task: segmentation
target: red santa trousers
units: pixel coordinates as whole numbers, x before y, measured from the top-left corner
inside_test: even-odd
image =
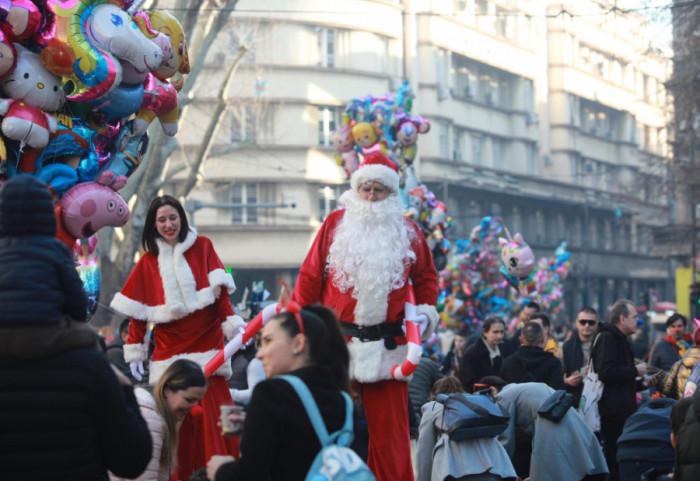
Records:
[[[233,404],[228,386],[223,376],[213,376],[208,379],[207,391],[200,404],[202,409],[201,415],[188,414],[184,420],[179,431],[177,466],[173,471],[172,480],[176,481],[180,480],[187,481],[193,472],[204,467],[210,458],[214,455],[231,455],[238,458],[239,454],[239,438],[222,435],[220,424],[220,406]]]
[[[369,432],[368,466],[373,472],[379,481],[414,481],[411,454],[408,409],[408,383],[399,381],[387,380],[374,383],[362,383],[360,390]]]

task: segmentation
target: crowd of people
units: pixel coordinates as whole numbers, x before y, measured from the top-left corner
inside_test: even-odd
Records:
[[[329,434],[346,426],[346,392],[355,399],[354,448],[379,481],[507,480],[554,481],[653,479],[700,480],[700,395],[694,395],[700,376],[700,326],[690,331],[686,317],[673,313],[666,323],[666,334],[638,356],[630,341],[640,327],[636,306],[629,300],[617,300],[604,320],[591,306],[581,308],[567,338],[556,338],[552,318],[533,301],[523,309],[516,323],[494,316],[452,332],[438,328],[437,274],[427,242],[415,223],[403,215],[396,164],[375,152],[351,175],[351,188],[338,199],[344,208],[331,214],[324,222],[302,264],[291,298],[264,326],[258,337],[207,378],[203,369],[228,340],[242,333],[245,323],[229,302],[236,285],[210,242],[189,225],[180,201],[166,194],[151,201],[142,236],[143,254],[110,306],[124,316],[114,340],[105,346],[87,323],[85,295],[68,250],[55,238],[56,224],[51,193],[43,183],[29,176],[13,177],[0,188],[0,387],[0,480],[302,480],[323,447],[302,399],[282,375],[293,375],[307,386]],[[648,398],[671,397],[665,428],[675,452],[671,473],[662,473],[657,465],[631,476],[627,465],[619,461],[618,442],[625,438],[626,422]],[[500,433],[454,439],[445,423],[448,397],[473,404],[474,396],[493,404],[507,421]],[[443,352],[424,352],[411,378],[397,377],[393,368],[407,360],[409,344],[403,323],[408,299],[415,307],[415,322],[424,341],[436,332],[447,345]],[[599,428],[580,415],[579,408],[594,402]],[[586,393],[595,373],[602,384],[601,396],[592,401]],[[245,407],[223,415],[221,407],[233,405]],[[243,426],[224,433],[222,423]],[[560,412],[542,411],[554,401]]]

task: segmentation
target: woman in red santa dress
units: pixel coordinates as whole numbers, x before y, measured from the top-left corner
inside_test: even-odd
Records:
[[[233,337],[244,323],[240,316],[234,315],[229,299],[235,288],[232,276],[227,273],[210,240],[197,234],[194,228],[189,227],[183,207],[173,196],[163,195],[152,200],[147,214],[141,242],[145,252],[132,271],[121,292],[116,294],[111,303],[112,308],[131,317],[128,342],[124,347],[125,360],[138,380],[143,372],[143,362],[148,358],[148,348],[145,339],[148,322],[156,324],[153,332],[155,345],[150,366],[149,384],[154,385],[168,366],[178,359],[187,358],[203,366],[224,346],[224,336]],[[237,442],[223,436],[218,425],[220,405],[233,403],[225,380],[232,374],[229,360],[208,381],[209,388],[201,402],[202,416],[189,414],[181,426],[178,453],[178,477],[172,478],[187,480],[193,471],[205,466],[208,459],[213,455],[238,454]]]

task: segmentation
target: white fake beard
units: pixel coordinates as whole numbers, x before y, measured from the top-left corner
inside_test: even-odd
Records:
[[[410,247],[416,232],[408,226],[408,220],[403,217],[404,207],[397,195],[393,194],[381,201],[371,202],[361,199],[358,193],[349,189],[338,199],[345,207],[345,213],[335,231],[333,241],[329,250],[328,266],[334,285],[343,292],[352,291],[352,296],[358,301],[355,310],[355,323],[359,325],[374,325],[384,322],[386,318],[388,296],[390,292],[403,286],[405,281],[404,273],[407,265],[417,257]]]

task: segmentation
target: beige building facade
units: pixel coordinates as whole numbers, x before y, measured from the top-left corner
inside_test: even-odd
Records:
[[[571,271],[566,285],[569,310],[587,303],[603,310],[619,296],[641,301],[648,295],[669,301],[673,294],[669,260],[651,254],[651,228],[667,224],[671,205],[660,189],[667,152],[666,140],[668,58],[649,46],[642,15],[611,10],[604,2],[582,1],[567,3],[532,0],[442,0],[368,1],[240,0],[229,27],[210,51],[205,74],[195,90],[195,101],[184,111],[173,165],[185,163],[199,141],[226,66],[242,42],[251,46],[231,85],[228,109],[190,202],[191,216],[200,233],[210,237],[241,287],[261,279],[275,297],[279,292],[277,276],[291,285],[321,222],[336,206],[336,199],[349,185],[334,158],[330,134],[340,123],[343,109],[350,98],[395,91],[408,78],[416,94],[412,111],[431,121],[431,131],[418,140],[417,176],[447,205],[453,224],[449,239],[465,238],[484,215],[502,216],[512,232],[520,231],[538,255],[551,256],[558,243],[566,239],[571,255]],[[176,177],[165,188],[173,191],[180,179]]]

